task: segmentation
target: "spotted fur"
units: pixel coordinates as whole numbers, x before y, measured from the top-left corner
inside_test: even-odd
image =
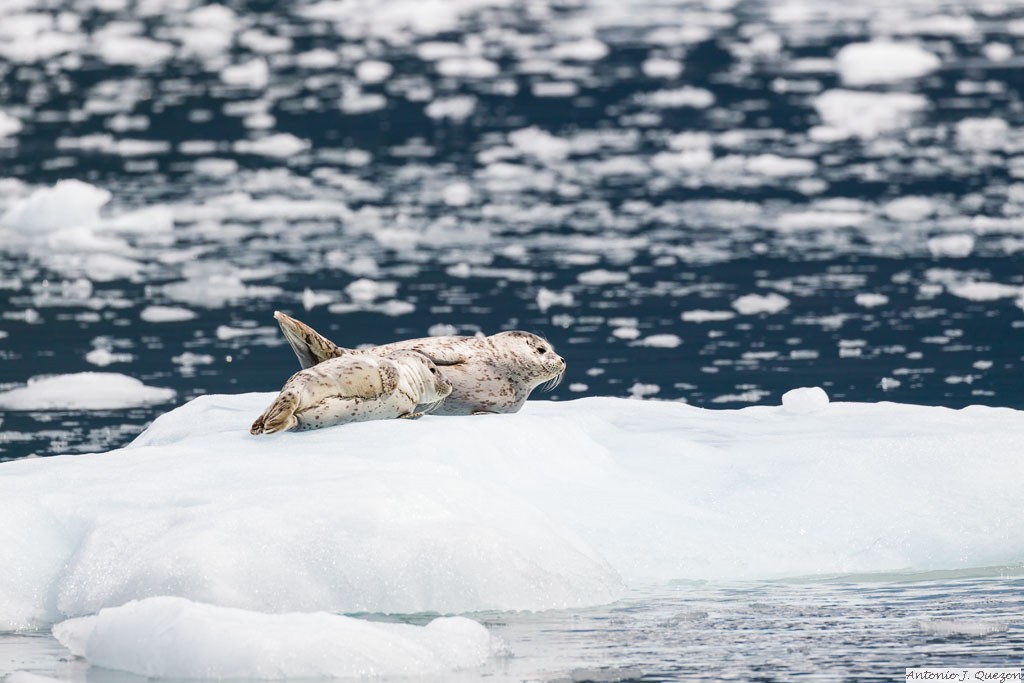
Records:
[[[430,410],[452,392],[451,383],[440,375],[435,364],[422,354],[408,350],[396,350],[379,356],[350,354],[328,359],[294,374],[285,384],[277,398],[253,424],[249,432],[255,435],[290,430],[305,430],[352,422],[417,416]]]
[[[416,351],[430,358],[453,387],[451,393],[433,412],[438,415],[465,415],[483,413],[511,413],[519,410],[536,387],[546,383],[551,387],[557,384],[564,374],[566,363],[547,341],[531,332],[509,331],[485,337],[450,336],[413,339],[360,350],[347,349],[336,345],[305,324],[277,311],[275,317],[303,367],[313,367],[332,358],[386,355],[398,351]]]

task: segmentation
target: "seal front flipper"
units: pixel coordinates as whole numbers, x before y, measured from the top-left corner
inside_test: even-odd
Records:
[[[299,360],[302,369],[308,368],[330,358],[338,357],[350,352],[346,349],[340,347],[307,325],[279,311],[275,311],[274,315],[286,339]]]
[[[249,432],[254,435],[275,433],[281,431],[286,431],[294,428],[299,424],[295,414],[299,406],[298,396],[292,391],[283,391],[260,417],[256,418]]]

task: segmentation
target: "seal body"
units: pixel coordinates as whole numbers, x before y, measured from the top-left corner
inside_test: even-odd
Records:
[[[255,435],[288,430],[305,430],[352,422],[404,417],[411,418],[429,412],[452,392],[452,384],[440,374],[435,364],[424,355],[414,351],[396,349],[389,353],[374,355],[347,354],[329,359],[298,372],[289,379],[276,399],[252,425],[250,432]]]
[[[303,367],[313,367],[332,358],[356,356],[379,356],[401,351],[416,351],[430,358],[453,387],[451,393],[432,413],[439,415],[465,415],[483,413],[509,413],[518,411],[535,388],[546,383],[554,386],[563,376],[566,364],[547,341],[531,332],[509,331],[485,337],[449,336],[412,339],[364,349],[353,350],[338,346],[303,323],[276,311],[275,317]]]

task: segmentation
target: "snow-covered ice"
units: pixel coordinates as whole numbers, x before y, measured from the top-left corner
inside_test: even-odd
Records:
[[[269,614],[198,603],[175,597],[155,597],[101,610],[98,614],[57,623],[53,630],[57,639],[77,656],[84,657],[90,664],[149,677],[177,678],[258,679],[407,676],[433,675],[483,665],[490,653],[490,637],[485,626],[464,617],[437,618],[425,626],[368,621],[324,612]]]
[[[961,410],[893,404],[830,403],[821,390],[801,389],[779,406],[712,411],[676,403],[604,398],[530,403],[517,415],[358,423],[337,428],[259,438],[248,435],[248,426],[273,394],[201,397],[161,417],[129,447],[109,453],[24,460],[0,464],[0,493],[9,523],[0,528],[0,544],[18,566],[0,575],[0,629],[32,628],[161,595],[253,611],[397,612],[547,609],[608,603],[639,582],[684,579],[720,580],[903,570],[961,569],[1015,563],[1024,558],[1024,519],[1018,513],[1024,412],[977,406]],[[648,397],[659,388],[643,385],[635,394]]]

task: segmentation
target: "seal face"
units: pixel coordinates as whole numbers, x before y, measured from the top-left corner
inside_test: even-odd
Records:
[[[305,430],[352,422],[396,418],[413,418],[429,412],[452,392],[452,384],[440,374],[436,365],[421,353],[405,350],[377,355],[348,354],[328,359],[294,374],[285,384],[277,398],[253,424],[249,432],[256,435],[288,430]]]
[[[438,415],[465,415],[481,413],[509,413],[518,411],[535,388],[546,383],[553,387],[562,379],[566,364],[547,341],[537,335],[522,331],[508,331],[486,337],[451,336],[419,338],[358,350],[347,349],[338,346],[303,323],[279,312],[274,313],[285,336],[303,367],[313,367],[331,358],[358,356],[379,356],[402,350],[416,351],[430,358],[453,387],[450,395],[433,412]]]

